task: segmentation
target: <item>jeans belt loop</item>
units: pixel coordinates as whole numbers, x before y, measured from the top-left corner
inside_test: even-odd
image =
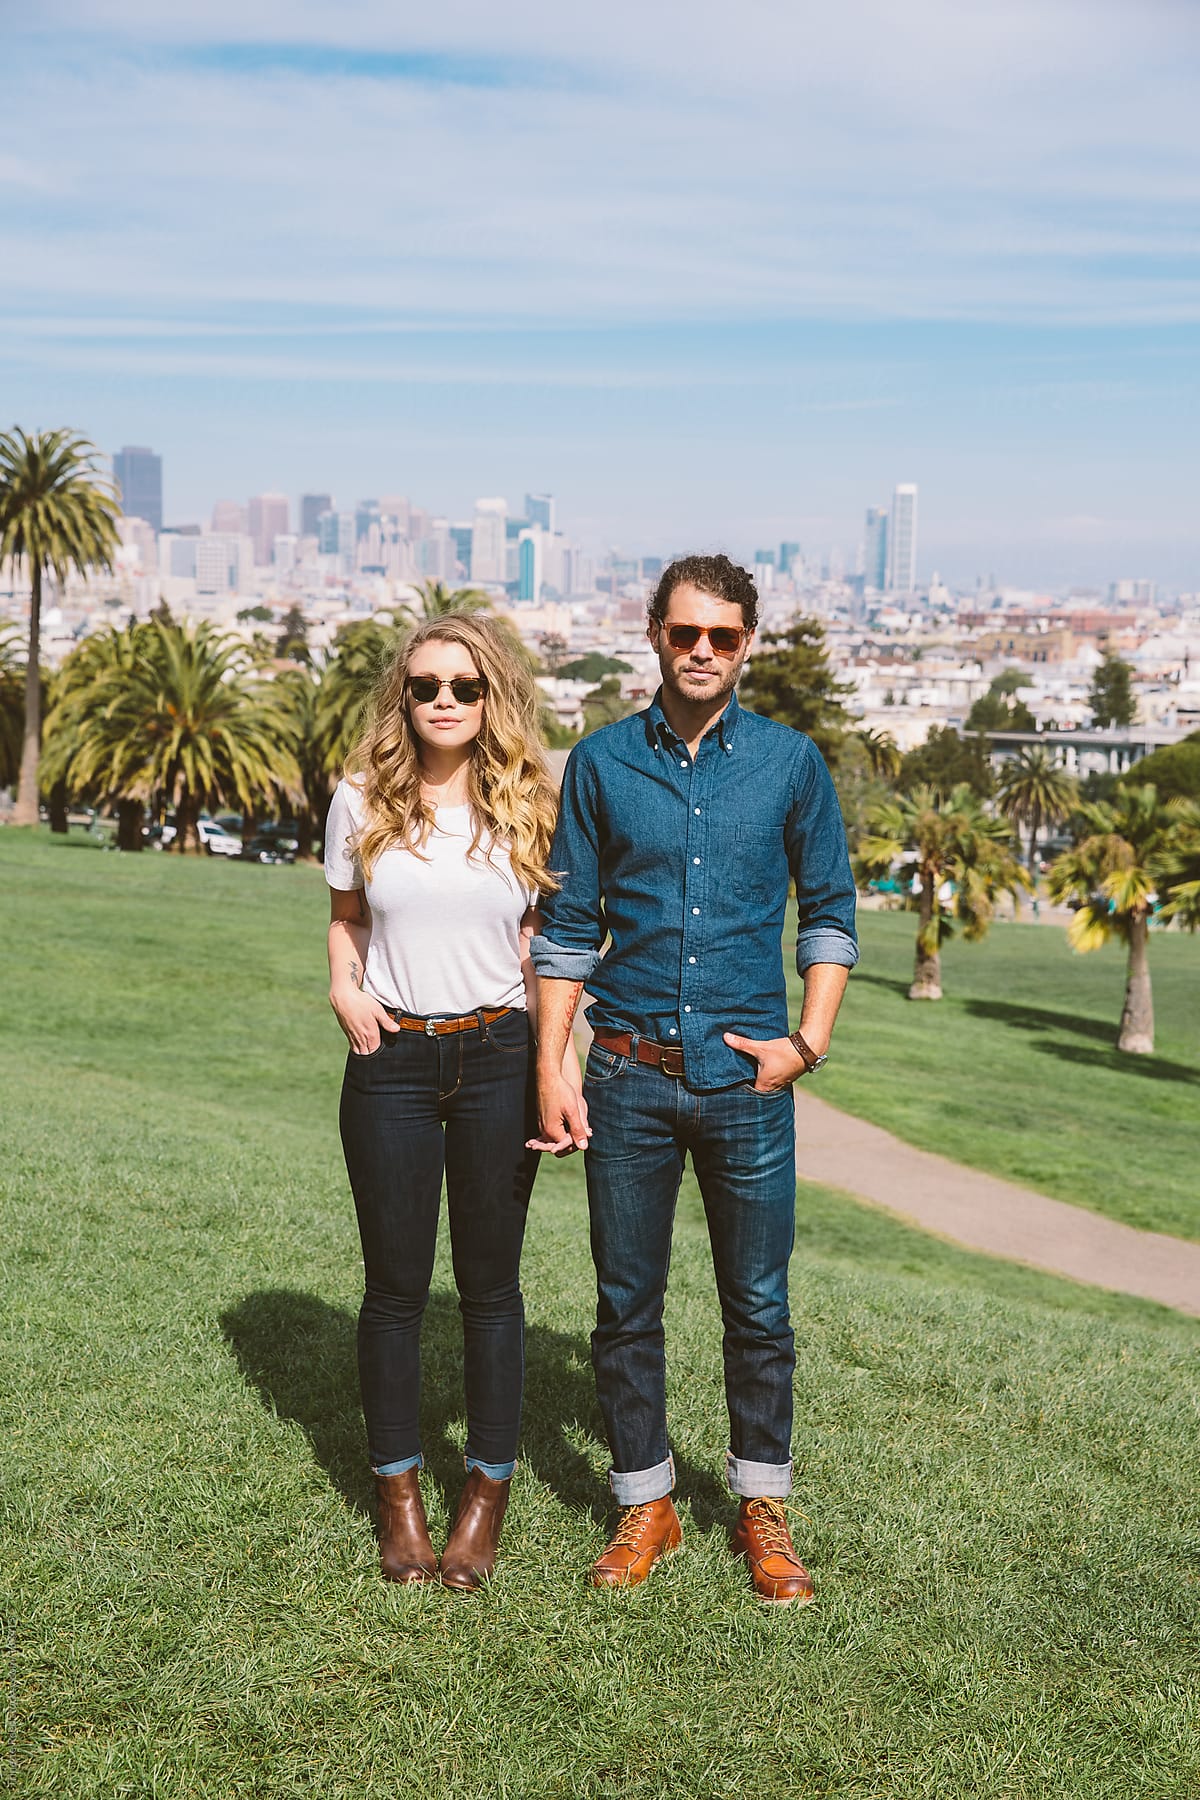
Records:
[[[638,1047],[641,1040],[638,1034],[631,1029],[630,1034],[630,1051],[629,1053],[630,1061],[636,1066],[638,1059]]]
[[[481,1042],[486,1044],[489,1040],[489,1034],[490,1028],[485,1018],[485,1008],[477,1008],[475,1013]]]

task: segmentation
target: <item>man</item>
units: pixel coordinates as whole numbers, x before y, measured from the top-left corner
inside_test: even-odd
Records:
[[[837,799],[825,764],[809,738],[739,707],[734,690],[758,621],[753,580],[725,557],[691,556],[668,567],[651,602],[648,634],[659,659],[663,683],[649,709],[590,735],[569,758],[551,861],[563,887],[543,902],[544,929],[531,948],[539,979],[539,1147],[561,1154],[584,1146],[598,1300],[592,1360],[612,1457],[611,1487],[621,1510],[616,1532],[589,1575],[594,1586],[634,1586],[681,1540],[667,1435],[663,1314],[673,1214],[686,1152],[691,1153],[706,1212],[724,1326],[724,1372],[731,1432],[726,1475],[741,1504],[732,1540],[764,1601],[807,1603],[813,1583],[793,1547],[782,1502],[790,1491],[793,1351],[786,1284],[796,1208],[792,1083],[824,1062],[849,970],[857,960],[853,884]],[[798,1029],[789,1034],[781,946],[789,873],[796,883],[804,1004]],[[560,1075],[563,1051],[585,983],[594,1038],[585,1079],[586,1115]]]

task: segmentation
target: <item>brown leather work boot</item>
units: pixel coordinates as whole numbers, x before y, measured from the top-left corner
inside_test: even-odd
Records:
[[[591,1566],[588,1579],[592,1586],[605,1588],[625,1588],[635,1586],[644,1581],[659,1558],[677,1548],[682,1541],[681,1527],[670,1495],[654,1501],[622,1508],[617,1528],[600,1558]]]
[[[406,1585],[437,1580],[437,1558],[431,1542],[417,1471],[415,1467],[402,1473],[375,1477],[379,1506],[379,1538],[382,1574],[385,1579]]]
[[[814,1586],[810,1575],[796,1554],[791,1538],[783,1501],[773,1498],[741,1499],[738,1521],[731,1537],[731,1546],[735,1553],[744,1557],[749,1565],[754,1588],[759,1598],[772,1603],[806,1605],[814,1599]]]
[[[511,1479],[495,1480],[474,1469],[468,1473],[451,1532],[441,1563],[441,1579],[444,1585],[458,1592],[474,1592],[493,1572],[501,1529],[509,1498]]]

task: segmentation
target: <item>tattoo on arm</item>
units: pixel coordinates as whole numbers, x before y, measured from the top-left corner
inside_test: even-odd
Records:
[[[350,974],[355,985],[361,989],[363,976],[361,967],[357,959],[351,958],[349,966]]]

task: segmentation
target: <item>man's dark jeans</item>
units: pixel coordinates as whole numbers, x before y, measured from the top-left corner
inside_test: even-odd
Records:
[[[597,1389],[613,1460],[610,1482],[620,1505],[658,1499],[674,1485],[667,1435],[663,1314],[674,1212],[685,1156],[690,1151],[704,1202],[723,1321],[725,1386],[730,1423],[728,1474],[732,1489],[742,1495],[784,1495],[789,1491],[794,1351],[789,1319],[787,1276],[795,1222],[795,1134],[792,1090],[760,1095],[747,1085],[698,1094],[673,1077],[593,1045],[589,1053],[585,1086],[592,1136],[586,1159],[593,1254],[598,1278],[597,1326],[591,1341]]]
[[[383,1034],[377,1052],[347,1059],[340,1113],[342,1140],[359,1223],[366,1278],[358,1329],[359,1364],[371,1462],[376,1468],[419,1456],[420,1331],[433,1269],[443,1172],[446,1182],[453,1265],[463,1323],[468,1458],[502,1466],[516,1457],[524,1373],[523,1308],[518,1269],[537,1155],[524,1149],[531,1130],[532,1040],[526,1013],[514,1010],[489,1026],[433,1038],[409,1030]]]

